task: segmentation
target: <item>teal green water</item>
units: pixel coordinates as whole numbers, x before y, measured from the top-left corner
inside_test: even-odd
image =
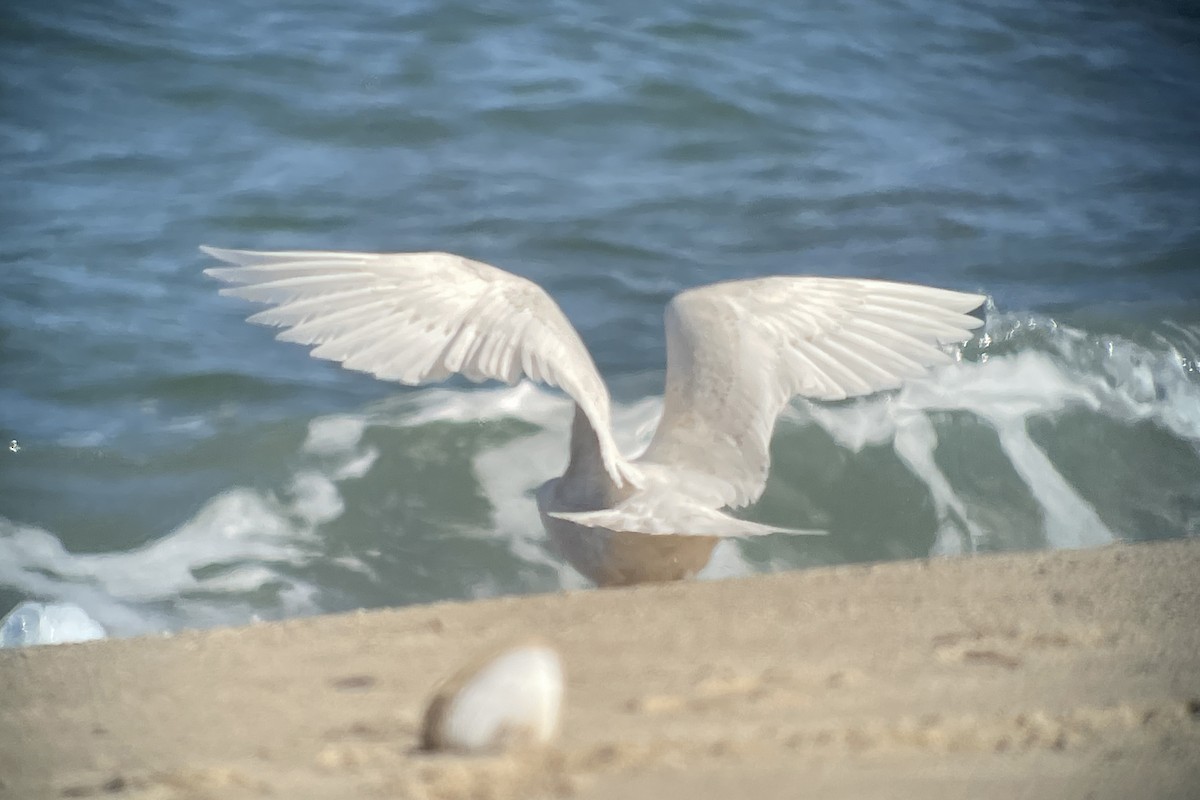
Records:
[[[779,425],[768,492],[748,515],[793,527],[827,527],[825,539],[774,536],[722,548],[710,576],[935,554],[1064,547],[1200,534],[1200,18],[1180,4],[858,1],[821,9],[767,2],[537,3],[293,2],[285,4],[128,2],[24,4],[0,20],[0,213],[0,436],[13,447],[0,450],[0,613],[24,599],[75,603],[114,634],[584,585],[549,552],[530,493],[564,466],[569,401],[533,386],[398,388],[342,371],[241,321],[252,309],[217,295],[196,245],[276,249],[451,250],[502,266],[543,284],[575,322],[614,392],[619,440],[631,451],[647,441],[660,406],[664,359],[661,308],[677,290],[717,280],[772,274],[852,275],[929,283],[989,294],[988,325],[956,364],[893,395],[827,406],[798,402]]]

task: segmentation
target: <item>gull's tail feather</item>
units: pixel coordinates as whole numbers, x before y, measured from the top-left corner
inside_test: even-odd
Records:
[[[668,511],[657,503],[650,505],[636,498],[611,508],[577,512],[549,512],[549,516],[568,521],[582,526],[603,528],[609,530],[652,535],[685,535],[730,538],[757,536],[779,533],[798,535],[826,535],[827,531],[812,529],[795,529],[736,518],[718,510],[688,503],[671,503]]]

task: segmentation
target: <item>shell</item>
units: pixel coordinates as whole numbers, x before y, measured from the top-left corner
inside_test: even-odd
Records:
[[[540,642],[528,642],[491,651],[473,661],[439,685],[426,710],[422,731],[422,746],[428,750],[452,750],[471,753],[492,752],[549,742],[557,734],[564,690],[564,675],[560,656],[551,646]]]

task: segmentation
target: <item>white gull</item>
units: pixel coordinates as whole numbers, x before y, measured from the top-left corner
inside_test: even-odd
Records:
[[[273,306],[248,318],[252,322],[283,327],[278,339],[315,346],[311,355],[415,387],[459,373],[473,381],[493,379],[512,384],[526,378],[563,389],[576,403],[567,470],[537,489],[537,503],[544,526],[565,559],[600,586],[689,577],[705,566],[718,539],[780,532],[811,533],[739,519],[725,512],[755,502],[764,491],[770,460],[769,445],[777,416],[794,396],[834,401],[893,388],[933,366],[952,361],[942,346],[964,342],[983,321],[969,314],[983,303],[985,296],[880,280],[779,276],[726,282],[686,290],[672,299],[666,309],[667,366],[663,413],[649,447],[634,459],[621,454],[611,434],[609,393],[579,335],[551,297],[533,282],[483,263],[448,253],[256,252],[201,247],[207,255],[236,266],[208,269],[206,273],[235,285],[222,293]]]

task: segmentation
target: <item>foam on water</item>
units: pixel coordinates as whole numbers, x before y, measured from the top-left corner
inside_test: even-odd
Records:
[[[298,564],[304,562],[310,530],[290,519],[287,507],[247,489],[233,489],[212,499],[194,518],[157,541],[130,551],[94,554],[69,552],[49,531],[0,519],[0,581],[30,596],[67,600],[85,609],[113,633],[130,634],[171,628],[180,624],[209,625],[249,619],[257,612],[239,602],[227,603],[223,598],[267,583],[249,579],[245,562],[261,564]],[[277,593],[281,613],[291,615],[315,611],[312,603],[313,587],[291,582]],[[278,579],[280,575],[270,570],[257,576]],[[210,576],[202,571],[216,569]]]
[[[840,445],[854,451],[891,440],[897,454],[928,488],[938,513],[939,527],[935,552],[945,554],[977,549],[985,533],[934,457],[940,441],[929,417],[940,411],[967,412],[991,425],[1008,460],[1042,511],[1044,544],[1057,549],[1100,545],[1118,538],[1092,507],[1064,477],[1027,429],[1031,419],[1048,418],[1077,407],[1119,422],[1151,421],[1200,449],[1200,392],[1187,358],[1174,349],[1157,353],[1117,337],[1100,340],[1046,318],[994,315],[977,341],[978,361],[963,360],[924,379],[912,382],[896,392],[842,405],[804,404],[805,413],[823,427]],[[1005,352],[998,344],[1038,330],[1050,332],[1038,348]]]
[[[52,532],[0,518],[0,583],[28,596],[71,603],[99,621],[111,633],[122,635],[168,630],[179,627],[240,623],[266,616],[283,617],[320,612],[320,587],[296,577],[294,569],[324,557],[318,528],[340,516],[346,508],[336,482],[365,475],[378,452],[358,445],[365,421],[355,418],[338,417],[316,420],[302,449],[310,464],[296,472],[289,483],[277,493],[235,486],[211,498],[192,518],[160,538],[133,550],[105,553],[72,553]],[[355,559],[340,558],[343,568],[363,570]]]

